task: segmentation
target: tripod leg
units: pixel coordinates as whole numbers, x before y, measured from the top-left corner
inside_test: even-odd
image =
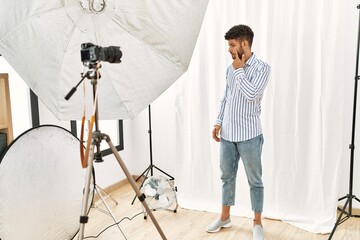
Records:
[[[126,166],[123,162],[117,150],[111,141],[108,135],[105,138],[114,155],[122,169],[137,195],[139,199],[143,205],[151,219],[157,229],[163,240],[166,240],[166,237],[163,232],[147,204],[145,200],[145,196],[140,192],[134,180],[130,174]]]
[[[348,195],[345,196],[340,198],[339,197],[338,201],[342,201],[344,199],[348,197]]]
[[[342,216],[344,213],[347,206],[349,202],[349,197],[344,205],[342,210],[338,218],[336,223],[335,224],[333,229],[328,239],[329,240],[331,240],[333,235],[334,234],[336,229],[339,224],[342,224],[340,223],[344,221],[342,221]]]
[[[360,218],[360,215],[354,214],[353,217]],[[359,197],[358,199],[355,195],[354,198],[354,199],[359,202],[360,202]]]
[[[149,171],[150,171],[151,166],[148,167],[148,168],[144,170],[144,171],[135,181],[137,182],[141,177],[145,175],[145,172],[147,177]]]
[[[94,149],[94,144],[91,144],[90,149],[90,153],[88,159],[88,165],[86,171],[86,176],[84,193],[83,198],[81,213],[80,218],[80,228],[79,232],[78,239],[81,240],[84,238],[84,233],[85,225],[88,221],[88,217],[87,215],[89,198],[90,188],[91,177],[93,165]]]
[[[170,178],[170,180],[174,180],[174,177],[170,175],[164,171],[154,165],[154,166],[157,170],[161,172]]]

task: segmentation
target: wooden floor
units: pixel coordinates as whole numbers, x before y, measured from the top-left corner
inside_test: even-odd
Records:
[[[102,230],[114,223],[114,220],[107,214],[100,210],[105,209],[102,201],[97,201],[97,207],[91,208],[89,215],[89,221],[85,226],[85,239],[114,240],[122,239],[137,240],[153,240],[162,239],[149,216],[145,221],[141,205],[137,199],[133,206],[131,203],[134,197],[134,192],[129,183],[119,188],[110,192],[112,197],[118,202],[117,206],[109,197],[105,200],[110,206],[114,216],[118,222],[124,218],[131,218],[135,216],[132,220],[126,219],[122,220],[120,224],[120,229],[115,226],[108,229],[95,238]],[[242,240],[252,240],[252,220],[247,218],[239,217],[232,217],[233,227],[221,230],[220,232],[211,234],[204,231],[205,227],[217,217],[217,214],[205,212],[183,209],[179,207],[176,214],[172,211],[160,210],[153,212],[156,219],[168,240],[203,240],[207,239],[216,240],[227,240],[231,239]],[[313,234],[277,220],[264,219],[263,224],[266,235],[266,240],[327,240],[330,235]],[[338,227],[332,240],[360,240],[360,218],[350,218]]]

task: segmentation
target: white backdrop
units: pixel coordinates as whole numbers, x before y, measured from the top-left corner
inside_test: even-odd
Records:
[[[347,149],[349,142],[351,120],[352,94],[356,54],[357,20],[358,12],[355,1],[326,0],[312,1],[279,0],[277,1],[211,0],[189,70],[177,86],[176,108],[177,162],[177,182],[181,207],[219,212],[221,204],[221,184],[219,176],[219,144],[214,142],[211,137],[211,132],[225,85],[225,70],[227,65],[231,63],[231,58],[227,51],[227,44],[223,36],[230,27],[242,23],[251,26],[255,34],[253,49],[258,57],[268,62],[272,68],[271,78],[266,90],[263,105],[262,119],[265,139],[263,154],[263,175],[265,187],[265,197],[264,216],[279,219],[312,232],[323,233],[330,232],[335,222],[338,192],[343,162],[349,162]],[[236,196],[237,204],[232,210],[233,214],[252,217],[247,183],[242,165],[239,170]]]

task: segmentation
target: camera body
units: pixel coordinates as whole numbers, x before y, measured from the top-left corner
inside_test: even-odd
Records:
[[[90,62],[106,61],[110,63],[119,63],[121,62],[122,52],[120,51],[120,47],[116,46],[103,47],[97,46],[91,43],[85,43],[81,44],[81,60],[83,63]]]

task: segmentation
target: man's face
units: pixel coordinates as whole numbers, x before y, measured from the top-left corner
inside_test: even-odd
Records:
[[[240,41],[235,39],[232,39],[228,40],[229,49],[228,50],[232,57],[232,59],[234,59],[236,58],[235,54],[235,50],[237,53],[239,58],[241,59],[242,54],[246,53],[245,52],[243,47],[242,46]]]

